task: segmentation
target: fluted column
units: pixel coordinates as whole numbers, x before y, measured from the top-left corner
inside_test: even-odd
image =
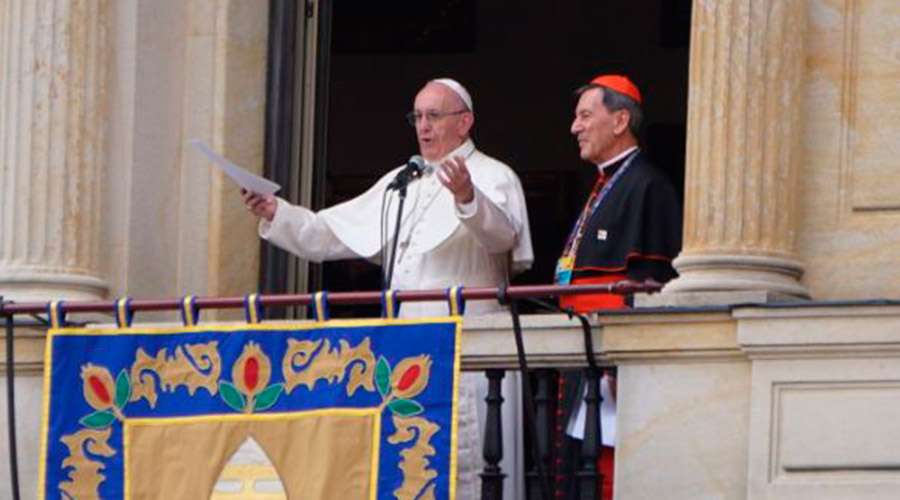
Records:
[[[795,254],[797,180],[800,163],[798,139],[804,59],[806,0],[699,0],[694,2],[690,62],[688,128],[683,251],[673,263],[681,276],[667,285],[665,292],[762,291],[805,297],[809,294],[799,281],[804,269]]]
[[[96,298],[104,295],[107,286],[101,278],[99,247],[102,234],[100,223],[104,177],[104,138],[107,56],[106,30],[110,7],[107,0],[0,0],[0,293],[18,300],[54,298]]]

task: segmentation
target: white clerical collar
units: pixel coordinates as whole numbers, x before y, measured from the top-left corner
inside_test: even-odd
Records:
[[[633,146],[627,149],[615,157],[602,163],[597,165],[598,169],[602,174],[605,168],[618,162],[630,154],[637,149],[637,146]]]
[[[439,160],[434,162],[427,161],[427,166],[432,168],[426,168],[425,173],[427,175],[433,172],[434,168],[440,165],[448,159],[456,156],[460,156],[467,160],[472,155],[475,149],[474,142],[470,139],[468,139],[455,149]]]

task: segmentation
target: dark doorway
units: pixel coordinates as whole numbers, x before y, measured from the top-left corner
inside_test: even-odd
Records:
[[[591,184],[595,170],[578,158],[576,145],[569,132],[574,102],[572,91],[599,73],[628,73],[644,93],[646,121],[641,144],[681,191],[683,186],[690,16],[691,0],[575,0],[570,2],[449,0],[372,2],[368,0],[335,0],[322,20],[330,37],[317,55],[326,75],[320,82],[326,102],[319,103],[327,118],[318,121],[321,153],[317,151],[315,208],[326,207],[361,193],[387,171],[417,153],[414,132],[404,120],[416,92],[431,78],[450,76],[465,84],[473,96],[476,114],[474,139],[478,148],[512,166],[525,186],[536,260],[532,270],[515,278],[514,284],[549,283],[559,251]],[[329,263],[313,275],[312,290],[379,289],[379,268],[363,261]],[[358,310],[353,314],[378,312]]]

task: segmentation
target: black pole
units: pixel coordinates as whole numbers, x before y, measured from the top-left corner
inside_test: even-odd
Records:
[[[516,300],[510,300],[509,306],[512,319],[514,336],[515,340],[519,366],[523,385],[526,429],[534,443],[538,443],[539,435],[536,428],[535,420],[536,410],[530,380],[530,375],[525,354],[524,344],[518,309],[518,304]],[[536,446],[532,446],[532,457],[536,466],[536,472],[538,476],[543,500],[551,499],[549,484],[542,462],[540,452]],[[507,302],[506,289],[502,287],[498,294],[501,304]]]
[[[480,475],[482,479],[482,500],[503,500],[503,482],[506,475],[499,464],[503,457],[502,418],[502,404],[504,400],[502,396],[502,380],[505,375],[505,371],[501,369],[488,369],[485,373],[489,381],[488,394],[485,400],[487,404],[486,427],[483,449],[483,457],[485,461],[485,466],[483,471]]]
[[[303,53],[297,54],[297,34],[306,32],[302,25],[298,31],[298,9],[306,8],[294,0],[269,0],[269,27],[265,117],[264,168],[265,176],[283,186],[282,197],[292,202],[297,202],[298,184],[291,174],[294,168],[293,155],[295,122],[299,122],[299,117],[295,116],[295,100],[302,97],[297,95],[295,80],[295,64],[299,58],[302,64]],[[287,252],[260,238],[259,243],[261,250],[260,257],[259,288],[261,294],[288,293],[289,257]],[[288,307],[271,307],[264,310],[267,319],[288,318]]]
[[[15,418],[14,362],[14,318],[12,314],[5,313],[5,304],[1,295],[0,297],[0,314],[5,316],[6,323],[5,333],[7,394],[7,412],[9,448],[9,458],[11,482],[11,489],[14,500],[20,500],[17,458],[17,444]]]
[[[396,220],[392,245],[392,249],[390,255],[386,275],[382,287],[385,290],[390,288],[393,274],[394,266],[396,259],[396,251],[400,234],[400,228],[404,205],[407,192],[407,187],[404,185],[398,189],[399,203]]]
[[[537,390],[534,397],[534,401],[536,408],[536,427],[538,431],[532,446],[537,448],[537,454],[540,458],[539,462],[549,471],[551,467],[550,458],[551,429],[550,398],[550,387],[553,377],[553,370],[539,368],[536,372],[537,384]],[[531,468],[526,474],[528,483],[528,498],[534,500],[541,499],[543,494],[541,487],[542,476],[539,470],[538,461],[534,461]]]
[[[575,474],[578,478],[580,495],[582,499],[587,500],[597,498],[597,492],[602,488],[604,478],[597,464],[602,442],[602,428],[600,420],[600,406],[602,402],[602,397],[600,393],[600,381],[602,373],[596,361],[591,333],[591,326],[585,315],[576,315],[582,324],[585,354],[588,366],[585,370],[585,381],[588,387],[584,398],[585,410],[585,427],[581,450],[581,469]]]
[[[333,1],[324,1],[302,0],[305,5],[306,20],[316,19],[317,37],[315,51],[316,62],[315,75],[315,86],[313,158],[312,208],[316,210],[325,208],[327,200],[328,142],[332,56]],[[308,284],[310,290],[322,290],[324,281],[323,264],[310,264]],[[312,22],[307,22],[306,29],[312,29]]]
[[[581,500],[595,500],[600,486],[602,486],[603,478],[597,466],[597,459],[600,453],[601,433],[599,418],[599,409],[601,400],[599,392],[600,370],[595,367],[587,367],[585,371],[585,381],[588,386],[584,400],[586,406],[584,434],[580,449],[581,465],[580,470],[576,473],[579,485],[579,496]]]

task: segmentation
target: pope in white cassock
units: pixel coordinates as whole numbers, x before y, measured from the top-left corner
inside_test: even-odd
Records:
[[[417,94],[409,120],[415,128],[421,155],[430,166],[420,179],[410,184],[401,220],[392,289],[439,289],[457,285],[493,287],[507,283],[511,276],[532,266],[533,256],[525,201],[520,181],[511,168],[477,150],[469,136],[474,122],[474,108],[468,91],[456,81],[444,78],[429,81]],[[317,261],[362,257],[378,262],[382,257],[380,220],[382,196],[402,166],[385,174],[372,188],[356,198],[316,213],[275,197],[244,193],[246,207],[260,218],[259,236],[302,258]],[[480,493],[481,441],[483,421],[476,406],[486,394],[486,380],[481,374],[464,374],[460,389],[458,499],[478,498]],[[508,474],[504,490],[506,498],[523,498],[521,471],[522,457],[519,420],[519,377],[508,374],[504,382],[504,472]],[[447,315],[447,303],[416,302],[401,304],[400,316],[408,317]],[[474,301],[466,306],[466,314],[482,314],[501,310],[499,303],[488,301]],[[393,235],[398,201],[392,199],[386,234]]]

